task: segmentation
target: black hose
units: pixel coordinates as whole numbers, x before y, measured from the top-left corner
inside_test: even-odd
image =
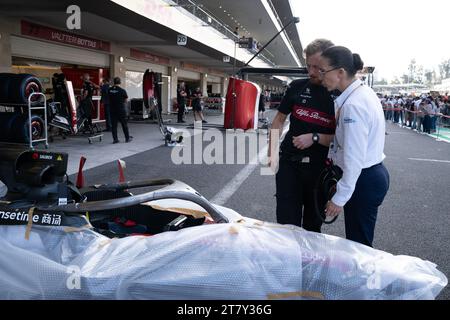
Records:
[[[336,216],[331,220],[326,220],[326,216],[325,209],[327,202],[332,199],[332,198],[336,192],[336,186],[338,182],[342,176],[342,170],[338,167],[329,163],[326,167],[321,173],[318,178],[315,185],[313,193],[314,207],[316,214],[324,224],[331,224],[337,220],[338,216]]]
[[[121,190],[161,185],[170,185],[171,189],[166,190],[162,189],[141,194],[107,200],[95,201],[79,203],[74,203],[60,206],[38,207],[39,210],[50,212],[61,211],[69,213],[80,213],[93,212],[128,207],[151,201],[166,199],[178,199],[190,201],[197,204],[206,210],[206,211],[216,223],[227,223],[230,221],[205,198],[183,183],[175,180],[166,179],[160,180],[152,180],[97,186],[96,190]]]

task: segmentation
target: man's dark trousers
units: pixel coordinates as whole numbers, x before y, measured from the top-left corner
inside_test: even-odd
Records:
[[[183,103],[178,103],[178,120],[176,121],[181,122],[183,121],[183,120],[185,109],[185,104]]]
[[[117,126],[119,121],[121,123],[124,134],[127,141],[129,140],[129,132],[126,119],[126,114],[125,110],[123,110],[119,111],[111,112],[112,129],[111,127],[113,139],[114,141],[118,141],[117,130]]]
[[[324,168],[324,164],[320,163],[303,163],[299,160],[293,161],[287,156],[280,156],[279,170],[276,175],[277,205],[276,212],[277,218],[277,222],[281,224],[290,224],[299,226],[309,231],[321,232],[321,228],[322,222],[315,212],[313,198],[313,192],[316,180]]]

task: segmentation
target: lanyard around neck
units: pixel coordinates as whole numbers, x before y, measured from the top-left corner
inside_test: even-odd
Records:
[[[336,121],[338,124],[340,113],[340,112],[342,108],[345,104],[346,102],[354,92],[363,86],[363,83],[357,86],[357,87],[353,89],[345,99],[341,106],[337,108],[336,115]]]

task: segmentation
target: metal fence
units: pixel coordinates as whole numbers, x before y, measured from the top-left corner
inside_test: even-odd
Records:
[[[427,118],[423,112],[419,111],[412,111],[404,108],[398,107],[393,108],[385,105],[383,108],[386,120],[392,121],[392,122],[411,129],[421,133],[425,133],[437,139],[450,142],[450,116],[441,113],[431,114]]]

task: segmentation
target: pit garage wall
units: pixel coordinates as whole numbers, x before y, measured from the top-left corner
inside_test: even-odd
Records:
[[[86,66],[109,68],[110,62],[109,54],[91,51],[42,41],[15,36],[11,36],[11,50],[12,56],[56,62],[76,64]]]
[[[95,50],[91,50],[79,47],[72,46],[45,40],[40,38],[22,35],[21,26],[21,21],[29,21],[19,18],[16,19],[0,17],[0,45],[1,49],[0,62],[0,72],[11,72],[12,62],[12,57],[16,57],[54,62],[103,68],[111,68],[111,52]],[[54,28],[56,31],[61,29]],[[66,30],[60,30],[66,32]]]
[[[11,72],[12,61],[11,48],[11,44],[10,35],[13,31],[12,24],[10,20],[0,17],[0,72]]]
[[[40,60],[59,63],[64,63],[76,65],[90,66],[96,68],[106,68],[110,69],[110,77],[121,77],[124,88],[127,81],[127,71],[139,72],[143,73],[147,68],[163,74],[167,76],[168,72],[168,67],[130,59],[130,48],[121,47],[114,43],[110,42],[110,51],[103,51],[93,50],[57,43],[43,39],[21,35],[21,18],[14,19],[12,18],[7,19],[2,17],[0,20],[0,46],[1,50],[0,61],[0,72],[12,72],[12,57],[26,58],[32,60]],[[138,97],[142,98],[142,83],[135,82],[133,78],[133,83],[127,87],[131,92],[131,97]],[[167,110],[170,91],[167,84],[163,91],[164,97],[163,104]],[[70,31],[54,28],[63,32],[68,32]],[[120,57],[124,57],[124,61],[120,61]],[[166,83],[168,78],[164,77]],[[135,78],[139,78],[134,74]]]
[[[168,77],[169,71],[169,67],[161,65],[153,64],[148,62],[140,61],[129,58],[125,58],[125,62],[124,65],[126,69],[125,74],[126,81],[125,82],[125,88],[127,92],[130,99],[135,98],[142,98],[142,80],[145,70],[149,69],[150,70],[162,74],[162,103],[163,113],[167,113],[169,111],[170,103],[170,78]]]
[[[130,48],[121,47],[110,41],[111,47],[109,52],[103,52],[81,48],[63,44],[59,44],[35,38],[25,37],[21,35],[21,19],[5,18],[1,16],[0,23],[0,47],[1,51],[0,60],[0,72],[11,72],[12,62],[13,56],[65,63],[88,65],[95,67],[110,68],[110,78],[118,76],[126,83],[127,71],[136,72],[144,72],[147,68],[163,74],[163,104],[164,112],[170,111],[171,107],[170,101],[176,97],[177,76],[193,79],[199,79],[202,83],[202,89],[206,94],[206,87],[208,82],[213,82],[215,86],[215,91],[225,93],[227,85],[225,78],[211,75],[213,80],[204,77],[203,73],[187,70],[183,70],[179,61],[171,60],[172,66],[168,66],[152,64],[148,62],[135,60],[130,57]],[[136,96],[140,89],[138,83],[132,90]],[[219,82],[222,89],[218,91]],[[120,57],[124,58],[123,62],[120,61]]]
[[[178,69],[178,77],[184,79],[192,80],[196,80],[200,81],[201,79],[200,73],[198,72],[191,71],[180,69]]]
[[[212,93],[215,94],[221,93],[221,84],[223,80],[224,79],[218,76],[208,74],[208,77],[206,78],[207,84],[212,86]],[[205,93],[206,96],[206,91],[204,91]]]

